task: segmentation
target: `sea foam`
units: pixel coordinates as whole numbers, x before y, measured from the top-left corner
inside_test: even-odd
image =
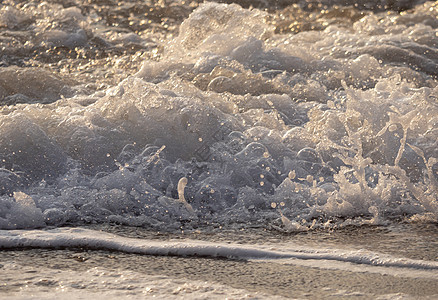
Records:
[[[144,61],[137,73],[121,74],[116,69],[127,61],[122,58],[108,60],[113,73],[125,78],[115,83],[104,80],[108,66],[79,65],[76,79],[93,78],[94,82],[87,85],[49,74],[41,69],[7,67],[0,71],[0,94],[4,102],[0,109],[0,227],[7,229],[108,222],[174,231],[183,227],[193,229],[204,226],[244,226],[248,224],[288,231],[299,231],[317,228],[369,224],[385,224],[394,220],[436,222],[438,214],[437,109],[438,87],[436,83],[437,8],[432,2],[426,2],[403,14],[367,13],[349,28],[333,24],[320,31],[304,31],[296,33],[277,33],[269,12],[216,3],[202,4],[181,23],[179,36],[160,40],[161,53]],[[46,19],[33,27],[37,37],[29,42],[32,46],[69,51],[94,45],[116,51],[121,44],[151,44],[153,39],[115,34],[113,39],[86,24],[95,22],[95,16],[86,16],[76,8],[55,10],[47,3],[35,7],[35,19]],[[21,12],[1,8],[1,25],[12,30],[26,30],[32,11],[28,6]],[[187,178],[183,199],[177,185],[181,178]],[[58,25],[49,30],[45,25],[48,19]]]

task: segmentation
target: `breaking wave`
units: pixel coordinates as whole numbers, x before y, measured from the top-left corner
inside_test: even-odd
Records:
[[[199,5],[179,26],[179,35],[110,33],[87,24],[100,24],[95,14],[74,7],[58,9],[46,3],[34,9],[24,6],[19,10],[7,5],[0,9],[0,28],[23,33],[23,39],[32,32],[36,34],[19,53],[14,41],[3,39],[8,55],[24,56],[46,49],[68,53],[81,48],[95,51],[90,63],[79,68],[69,77],[64,73],[54,74],[41,67],[15,66],[7,62],[0,72],[0,228],[12,229],[108,222],[166,230],[212,226],[260,226],[286,231],[302,231],[322,227],[334,228],[347,225],[380,224],[396,221],[438,222],[438,52],[438,8],[435,2],[426,2],[404,12],[376,12],[349,8],[344,10],[328,9],[334,16],[317,30],[300,30],[287,26],[287,11],[299,10],[298,6],[290,6],[278,13],[212,2]],[[118,54],[122,49],[142,49],[150,57],[126,53],[101,65],[99,48]],[[76,66],[84,61],[69,57]],[[51,29],[41,20],[48,20],[54,24]]]

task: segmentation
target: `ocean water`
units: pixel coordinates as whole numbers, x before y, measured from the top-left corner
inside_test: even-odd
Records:
[[[395,299],[437,296],[438,244],[438,10],[437,1],[321,1],[299,0],[234,1],[162,0],[158,1],[66,0],[34,1],[6,0],[0,4],[0,250],[0,272],[5,279],[0,291],[7,298],[50,298],[62,292],[67,297],[125,297],[266,298],[279,297],[312,298],[343,297]],[[184,268],[196,270],[188,278]]]

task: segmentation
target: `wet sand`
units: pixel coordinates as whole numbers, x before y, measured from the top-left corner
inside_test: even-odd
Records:
[[[45,294],[61,293],[59,288],[63,285],[62,276],[53,279],[47,270],[61,270],[73,274],[82,273],[97,267],[111,277],[116,277],[122,272],[127,271],[136,272],[139,279],[144,275],[153,275],[164,276],[176,280],[202,281],[212,285],[216,283],[233,288],[246,290],[250,293],[262,293],[266,295],[275,295],[289,298],[334,299],[344,296],[350,299],[367,299],[396,294],[401,294],[415,298],[422,297],[436,298],[438,294],[438,285],[436,280],[398,277],[394,276],[336,270],[330,270],[292,265],[281,265],[276,263],[235,261],[231,260],[187,258],[175,257],[156,257],[98,251],[79,251],[59,250],[55,251],[41,250],[26,250],[22,251],[0,251],[0,258],[2,278],[3,283],[0,287],[0,294],[9,297],[19,296],[26,290],[31,291],[45,285]],[[14,262],[26,270],[20,275],[2,270],[6,264]],[[104,292],[92,285],[87,286],[70,284],[70,288],[85,291],[91,293],[99,293]],[[148,282],[146,278],[143,284],[135,288],[147,288]],[[131,294],[128,288],[125,296]],[[156,291],[159,295],[164,296],[161,291]]]
[[[438,280],[431,278],[373,273],[361,265],[353,264],[345,269],[328,269],[321,263],[320,267],[317,262],[309,266],[298,263],[283,264],[266,261],[261,262],[224,259],[151,256],[105,251],[94,251],[83,249],[57,250],[36,249],[0,251],[0,272],[3,282],[0,288],[0,296],[19,299],[34,295],[41,296],[80,292],[86,298],[92,294],[101,297],[134,297],[147,296],[177,298],[198,297],[215,298],[210,294],[205,294],[208,290],[221,291],[222,295],[217,298],[229,297],[235,289],[245,293],[233,294],[235,298],[249,297],[266,299],[275,296],[290,298],[321,299],[338,299],[344,297],[351,299],[411,299],[436,299],[438,295]],[[335,232],[313,232],[305,234],[285,235],[257,231],[250,234],[225,232],[213,234],[188,233],[179,235],[150,232],[137,228],[108,226],[99,228],[132,237],[165,240],[171,238],[197,238],[201,240],[240,242],[248,244],[264,241],[273,244],[293,240],[302,245],[322,245],[344,249],[369,249],[401,257],[437,261],[435,224],[420,226],[400,226],[392,228],[366,227],[340,230]],[[186,285],[201,282],[207,286],[200,294],[191,294]],[[165,280],[171,288],[166,290],[162,284],[153,284],[151,278]],[[95,284],[96,269],[99,273],[97,280],[101,285]],[[125,278],[125,283],[121,285],[120,278]],[[112,291],[116,293],[104,294]]]

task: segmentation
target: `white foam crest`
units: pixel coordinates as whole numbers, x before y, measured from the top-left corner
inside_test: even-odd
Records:
[[[343,109],[330,102],[327,107],[315,106],[309,113],[309,120],[303,128],[289,130],[282,136],[287,128],[274,112],[268,120],[264,111],[257,108],[249,109],[247,113],[230,115],[229,105],[221,98],[208,99],[209,93],[198,92],[196,97],[181,96],[134,77],[107,91],[107,95],[85,108],[67,100],[56,104],[52,110],[38,106],[17,107],[12,113],[2,116],[4,135],[11,136],[4,162],[13,164],[25,145],[38,143],[47,149],[43,157],[36,151],[25,152],[26,160],[19,161],[21,169],[31,180],[48,179],[47,174],[71,170],[57,181],[58,188],[66,189],[65,195],[54,193],[48,188],[45,195],[38,187],[30,193],[40,208],[47,212],[46,222],[57,225],[69,222],[100,220],[120,222],[132,225],[154,223],[150,218],[164,222],[175,220],[193,220],[214,214],[213,218],[221,223],[227,223],[230,211],[244,208],[248,211],[232,213],[235,222],[244,222],[251,218],[251,211],[255,209],[260,219],[281,219],[280,214],[270,209],[271,202],[284,205],[283,215],[302,226],[313,229],[315,218],[347,218],[347,224],[384,224],[387,217],[409,214],[436,214],[436,180],[433,175],[435,149],[427,143],[417,142],[420,137],[433,136],[436,108],[429,101],[435,91],[428,88],[415,89],[397,77],[379,81],[376,90],[363,91],[346,87],[347,97]],[[209,156],[199,158],[207,160],[211,173],[192,178],[188,185],[186,202],[176,201],[177,180],[200,167],[195,163],[177,164],[177,159],[199,155],[200,146],[205,146]],[[232,98],[236,103],[281,110],[293,117],[299,114],[299,107],[287,104],[290,98],[285,96]],[[138,154],[142,148],[150,149],[148,144],[165,145],[163,160],[158,156],[146,151]],[[3,178],[8,185],[7,192],[23,186],[24,182],[14,181],[12,173]],[[242,133],[220,132],[226,121],[239,128],[248,128]],[[61,160],[65,152],[83,165],[67,164]],[[23,141],[12,137],[21,128],[27,128],[27,138]],[[81,173],[80,169],[91,170],[93,176],[103,167],[105,172],[92,179]],[[148,173],[154,159],[161,164],[154,173]],[[89,204],[68,197],[89,198]],[[79,193],[70,193],[74,186],[85,190]],[[161,128],[170,128],[169,132],[163,134]],[[428,171],[425,177],[420,172],[424,168]],[[366,217],[357,222],[350,218]],[[215,107],[217,103],[222,103],[222,110]],[[285,178],[292,172],[296,173],[292,178]],[[411,117],[406,121],[402,118],[404,114]],[[417,116],[424,116],[420,125]]]
[[[292,231],[355,224],[384,224],[392,219],[437,220],[437,100],[438,90],[435,80],[428,74],[436,68],[435,57],[436,27],[430,18],[417,26],[404,15],[371,15],[360,20],[350,29],[330,25],[325,31],[273,36],[272,26],[262,21],[269,13],[244,9],[236,5],[209,3],[201,5],[184,23],[179,37],[169,42],[169,47],[158,62],[146,60],[142,71],[109,88],[105,88],[91,95],[78,95],[49,104],[33,104],[0,107],[0,191],[4,205],[0,211],[6,228],[13,222],[11,210],[16,200],[12,194],[21,191],[29,195],[44,215],[44,223],[54,225],[100,222],[112,222],[171,230],[185,224],[190,228],[213,222],[224,224],[255,222]],[[37,87],[50,76],[39,69],[17,70],[11,66],[0,72],[0,93],[13,103],[28,102],[28,98],[56,100],[60,96],[64,80],[52,80],[45,91]],[[49,3],[36,4],[38,16],[48,15],[48,22],[59,21],[53,30],[86,30],[84,17],[77,8],[56,11]],[[430,2],[407,13],[415,20],[426,14],[436,15],[436,9]],[[178,195],[178,180],[187,178],[183,200]],[[396,61],[387,55],[394,48],[403,55],[404,61]],[[374,31],[379,25],[381,21],[386,30]],[[26,83],[27,89],[21,87],[18,79]],[[310,53],[305,59],[303,49]],[[271,205],[280,207],[281,213]],[[121,57],[116,64],[123,64]]]
[[[273,29],[266,25],[264,19],[266,15],[264,12],[257,10],[245,10],[236,4],[226,5],[222,5],[212,2],[208,2],[201,5],[181,24],[180,31],[182,33],[176,40],[176,45],[170,51],[179,51],[178,47],[183,46],[186,51],[197,53],[202,52],[211,52],[222,55],[228,55],[234,49],[239,46],[251,36],[257,39],[263,39],[268,37],[273,34]],[[184,55],[188,54],[185,51]]]
[[[0,211],[0,227],[6,229],[34,228],[43,227],[45,226],[44,217],[41,209],[36,207],[34,200],[28,195],[22,192],[14,192],[14,196],[15,202],[0,198],[0,205],[2,208]]]

